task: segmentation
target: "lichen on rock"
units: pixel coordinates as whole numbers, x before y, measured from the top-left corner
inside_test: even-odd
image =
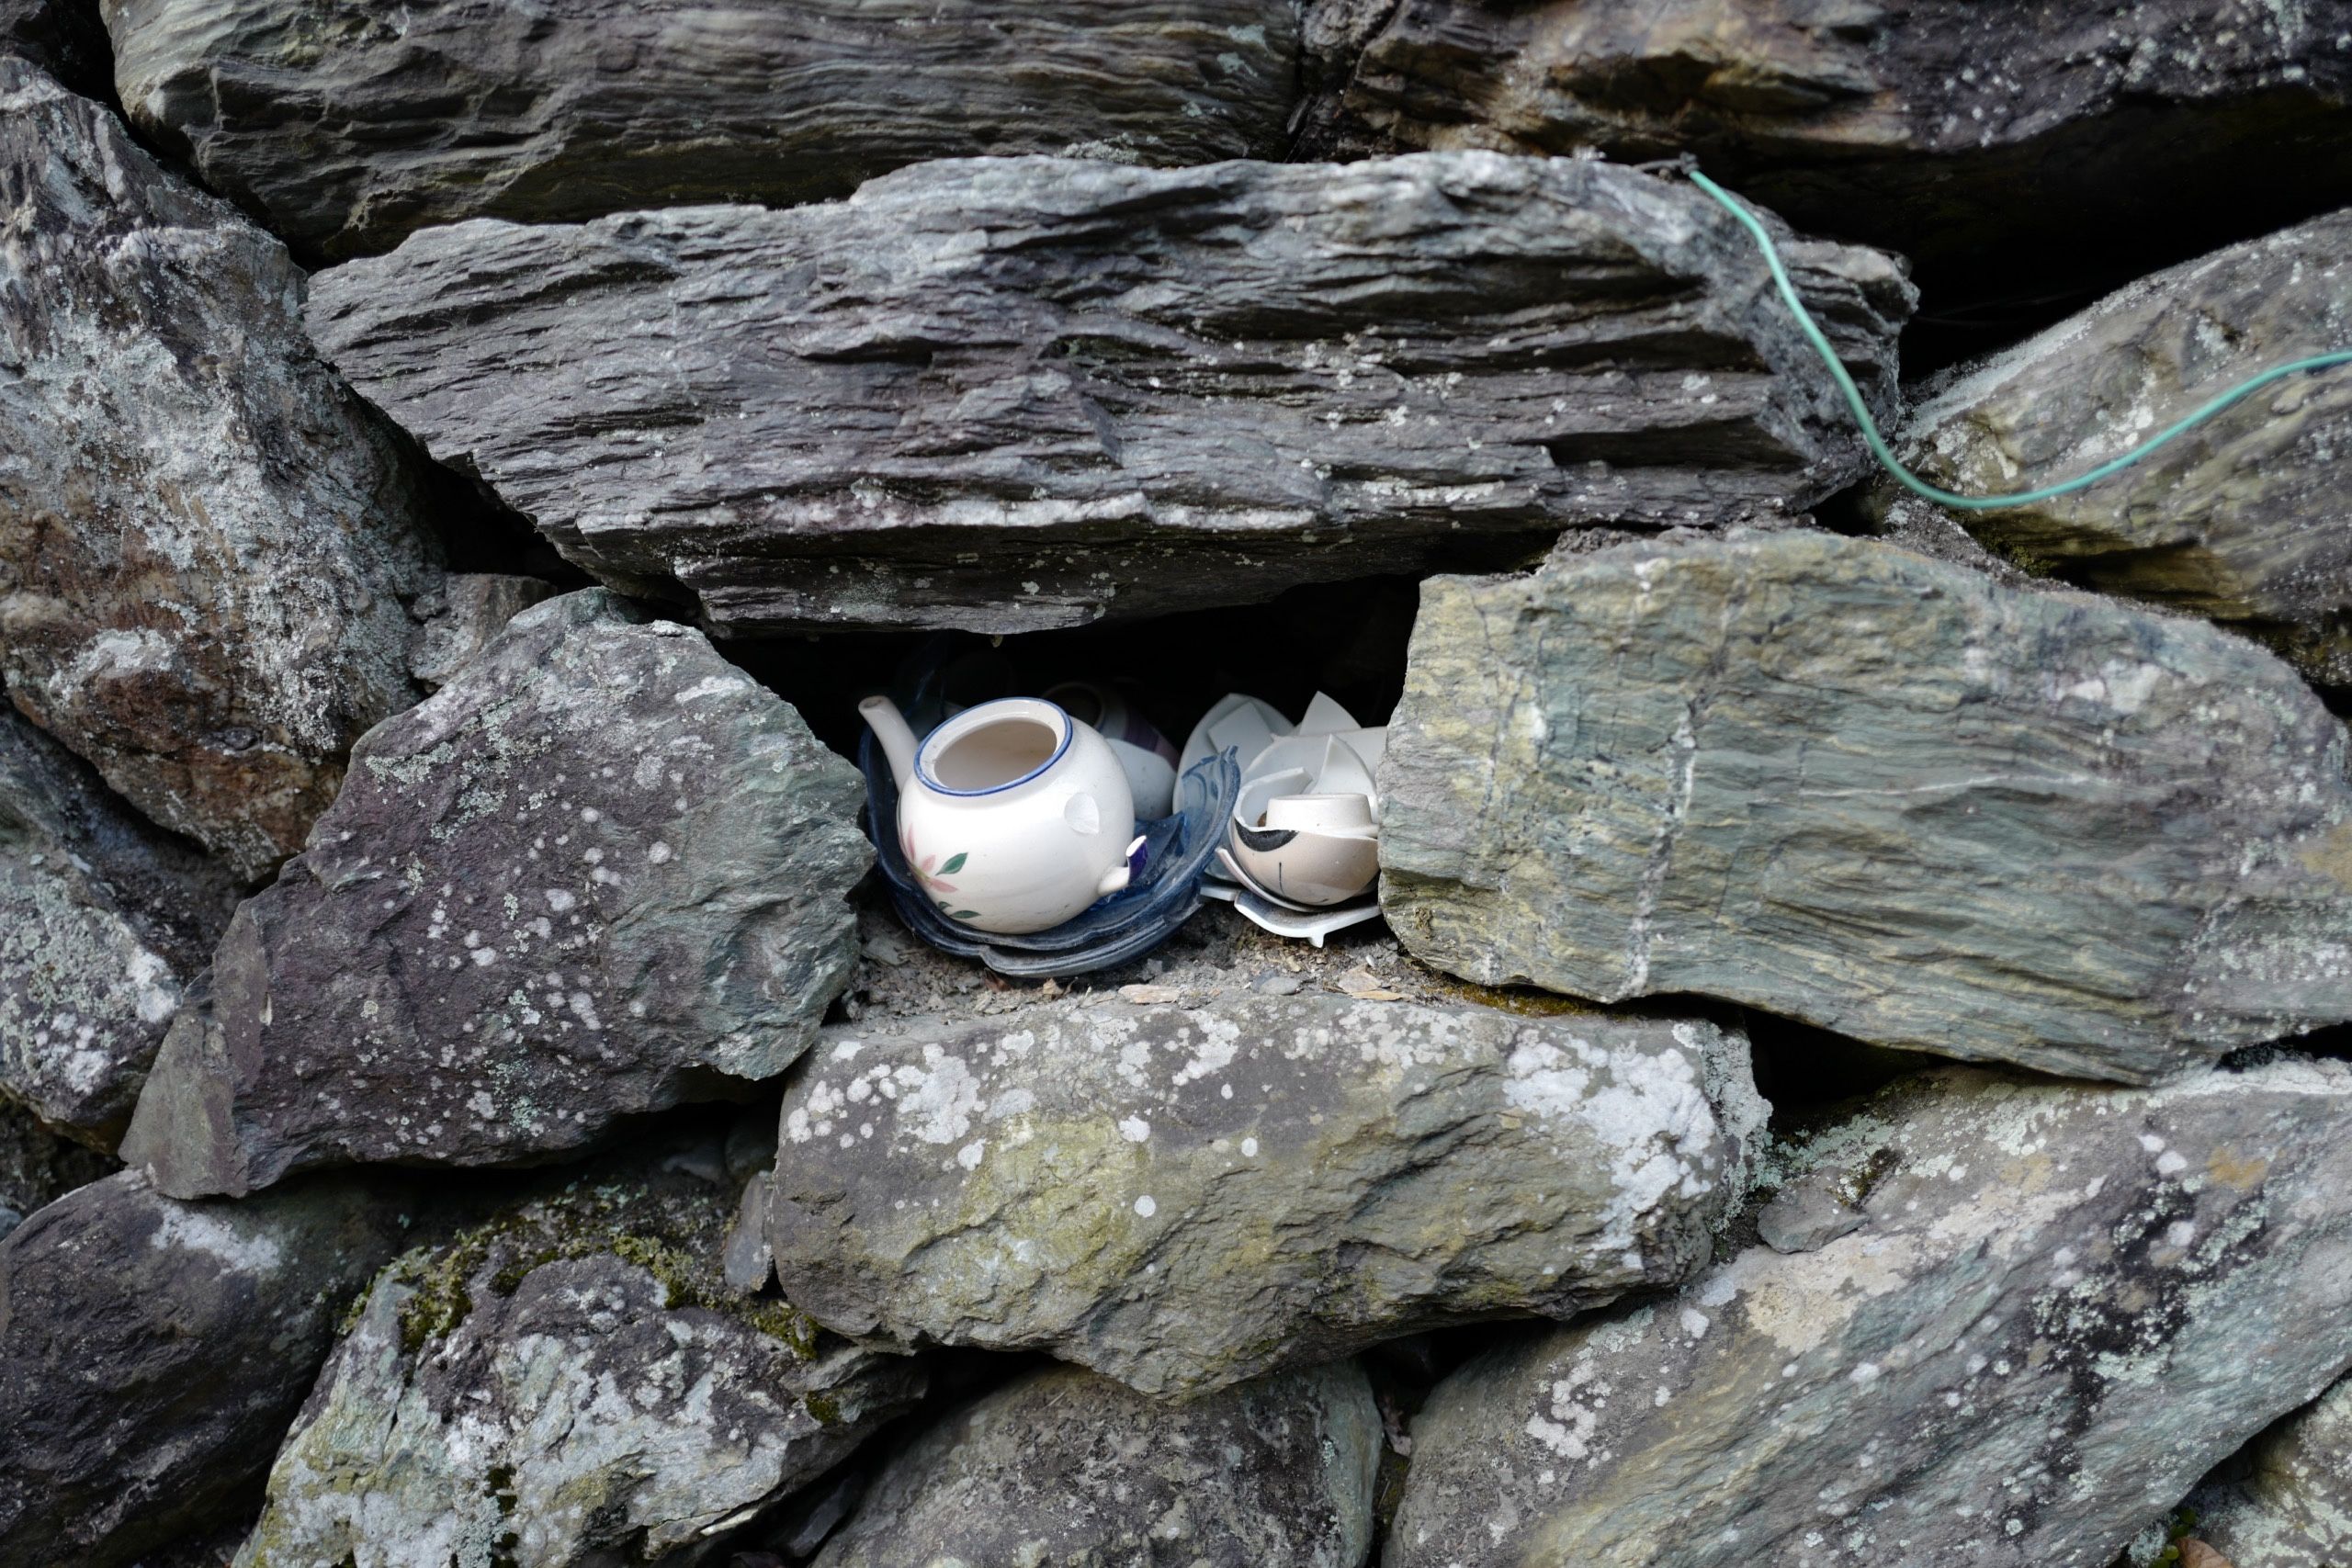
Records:
[[[795,711],[718,656],[702,636],[592,589],[527,609],[437,694],[363,739],[344,791],[276,886],[242,906],[216,953],[209,995],[174,1024],[123,1146],[167,1191],[238,1194],[316,1165],[373,1161],[512,1165],[592,1145],[618,1117],[727,1094],[779,1072],[805,1050],[853,962],[854,919],[844,896],[871,861],[854,818],[861,794],[854,769],[817,742]]]
[[[376,1568],[451,1561],[541,1568],[630,1561],[682,1561],[828,1469],[924,1390],[921,1362],[857,1349],[823,1335],[786,1302],[730,1292],[715,1264],[733,1201],[716,1149],[690,1135],[613,1158],[507,1206],[444,1245],[410,1253],[379,1276],[277,1457],[263,1517],[237,1558],[238,1568],[306,1568],[334,1561]]]
[[[1747,1156],[1764,1120],[1740,1036],[1703,1022],[1606,1018],[1525,1019],[1469,1006],[1263,996],[1211,999],[1198,1008],[1078,998],[1002,1021],[837,1032],[789,1089],[767,1201],[770,1247],[786,1292],[820,1321],[846,1333],[1005,1348],[1042,1348],[1154,1393],[1185,1394],[1331,1358],[1417,1329],[1533,1313],[1564,1317],[1626,1292],[1682,1279],[1710,1258],[1714,1227],[1740,1201]]]
[[[2106,1562],[2239,1441],[2324,1388],[2352,1359],[2352,1067],[2286,1057],[2245,1073],[2211,1072],[2150,1090],[2005,1078],[1955,1067],[1894,1086],[1795,1149],[1791,1175],[1841,1175],[1864,1190],[1861,1226],[1794,1256],[1755,1247],[1715,1266],[1673,1294],[1482,1355],[1440,1386],[1413,1425],[1414,1461],[1385,1560],[1390,1568],[1479,1568],[1576,1559],[1637,1568],[1745,1568],[1756,1562],[1840,1568],[1971,1557],[2006,1568]]]

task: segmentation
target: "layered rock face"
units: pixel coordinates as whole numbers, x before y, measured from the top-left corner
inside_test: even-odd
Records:
[[[1315,0],[1307,26],[1319,88],[1306,141],[1308,148],[1493,147],[1556,154],[1590,147],[1632,162],[1692,152],[1710,171],[1797,223],[1905,251],[1937,281],[1965,296],[1983,269],[2047,287],[2201,232],[2242,232],[2352,199],[2352,6],[2341,0],[2291,7],[2161,0],[2095,8],[2034,0],[1934,0],[1891,8],[1863,0],[1763,0],[1734,6],[1694,0],[1630,9],[1551,0],[1510,5],[1501,0]]]
[[[617,1117],[729,1093],[729,1083],[773,1077],[802,1053],[847,975],[855,938],[845,894],[871,862],[854,817],[861,793],[854,768],[814,740],[795,711],[721,660],[697,632],[642,615],[596,589],[529,609],[436,695],[363,739],[343,793],[275,886],[241,907],[216,953],[209,1000],[174,1024],[123,1147],[164,1190],[186,1195],[243,1192],[311,1167],[355,1161],[521,1162],[592,1144]]]
[[[1794,534],[1600,552],[1521,580],[1429,581],[1384,770],[1383,905],[1406,946],[1439,967],[1487,984],[1524,980],[1601,1000],[1682,991],[1729,998],[1883,1044],[2136,1082],[2205,1063],[2232,1047],[2352,1016],[2352,987],[2340,956],[2352,928],[2352,804],[2342,726],[2278,660],[2215,629],[2089,598],[2001,588],[1981,574],[1876,542]]]
[[[2340,1307],[2352,1282],[2351,1074],[2342,1064],[2289,1062],[2144,1092],[2012,1082],[1955,1068],[1894,1090],[1800,1151],[1792,1180],[1834,1188],[1866,1215],[1860,1229],[1795,1256],[1757,1247],[1735,1257],[1669,1298],[1481,1357],[1442,1385],[1413,1425],[1414,1457],[1385,1568],[1452,1568],[1572,1561],[1679,1568],[1973,1561],[1992,1564],[2105,1563],[2241,1438],[2316,1393],[2352,1359],[2352,1325]]]
[[[2249,1445],[2241,1460],[2245,1473],[2231,1482],[2201,1487],[2190,1499],[2199,1516],[2196,1533],[2228,1557],[2233,1568],[2294,1568],[2352,1558],[2352,1385],[2340,1382],[2312,1406],[2287,1418]]]
[[[1789,517],[1862,471],[1851,423],[1734,222],[1689,186],[1602,164],[1464,153],[1331,167],[1229,164],[1165,173],[1048,158],[942,163],[874,180],[846,202],[785,211],[712,207],[624,215],[573,228],[474,222],[414,235],[390,256],[341,266],[317,279],[308,320],[331,358],[445,461],[476,469],[574,561],[623,591],[685,600],[715,631],[739,636],[848,626],[949,626],[1003,633],[1270,597],[1300,582],[1538,553],[1566,526],[1702,527]],[[1791,243],[1794,274],[1848,359],[1882,400],[1892,391],[1892,338],[1913,298],[1889,257],[1851,247]]]
[[[0,1095],[17,1100],[47,1123],[106,1148],[119,1138],[186,986],[203,967],[238,898],[235,880],[221,865],[130,812],[80,761],[11,711],[0,711]]]
[[[1159,1562],[1174,1546],[1187,1562],[1265,1568],[1356,1568],[1371,1546],[1381,1422],[1369,1382],[1353,1363],[1275,1376],[1170,1408],[1101,1377],[1069,1368],[1035,1372],[954,1414],[894,1457],[869,1488],[858,1513],[815,1560],[820,1568],[893,1568],[909,1562],[1099,1563]]]
[[[1635,1289],[1679,1280],[1708,1258],[1713,1229],[1738,1201],[1765,1109],[1749,1078],[1745,1041],[1705,1023],[1566,1018],[1305,995],[1227,1000],[1194,1009],[1105,1001],[989,1025],[856,1034],[828,1044],[787,1091],[766,1223],[777,1276],[795,1303],[841,1332],[1000,1348],[1044,1348],[1149,1393],[1193,1393],[1429,1327],[1530,1312],[1564,1316]]]
[[[2107,592],[2148,599],[2232,624],[2275,647],[2319,682],[2352,685],[2352,493],[2343,471],[2352,443],[2352,378],[2335,371],[2274,384],[2092,490],[2029,506],[1964,515],[1971,532],[2009,558]],[[2151,276],[1956,378],[1910,415],[1900,447],[1907,465],[1933,482],[1968,495],[2003,494],[2086,471],[2186,415],[2225,389],[2269,367],[2352,344],[2352,208]]]
[[[303,280],[280,243],[164,170],[104,111],[19,61],[0,57],[0,244],[11,290],[0,324],[0,672],[15,705],[94,763],[113,787],[153,820],[200,841],[250,880],[291,853],[336,790],[345,750],[363,729],[413,702],[405,604],[438,578],[437,547],[423,525],[427,491],[413,454],[314,355],[300,321]]]
[[[137,1172],[123,1172],[69,1194],[29,1217],[0,1243],[0,1565],[48,1568],[63,1562],[112,1568],[236,1517],[327,1354],[346,1305],[399,1248],[414,1194],[398,1180],[308,1182],[238,1205],[183,1203],[162,1196]]]
[[[371,1568],[447,1562],[569,1564],[695,1560],[707,1542],[820,1474],[924,1391],[920,1362],[858,1350],[825,1336],[785,1302],[738,1299],[723,1287],[714,1263],[734,1200],[716,1145],[692,1141],[590,1172],[556,1191],[521,1201],[438,1249],[413,1254],[387,1269],[325,1370],[277,1460],[263,1516],[235,1560],[239,1568],[304,1568],[338,1562]]]
[[[298,246],[335,258],[386,250],[414,230],[482,215],[544,223],[638,209],[729,200],[775,206],[842,196],[871,176],[928,158],[1076,151],[1128,163],[1179,164],[1279,153],[1291,105],[1299,30],[1295,8],[1283,0],[1189,0],[1143,9],[1114,0],[1073,0],[1046,8],[1005,0],[812,0],[769,4],[573,0],[526,8],[473,0],[429,0],[381,17],[357,17],[326,0],[106,0],[123,103],[141,129],[188,157],[209,184],[260,214]]]

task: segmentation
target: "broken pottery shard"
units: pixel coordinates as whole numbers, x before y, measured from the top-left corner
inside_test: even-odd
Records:
[[[216,953],[210,999],[175,1023],[124,1144],[124,1158],[149,1167],[165,1191],[238,1194],[300,1168],[361,1160],[469,1165],[524,1162],[592,1144],[619,1117],[730,1092],[729,1084],[775,1076],[801,1054],[854,960],[854,923],[844,896],[871,861],[854,818],[862,793],[854,769],[816,742],[794,710],[718,657],[699,633],[640,615],[596,589],[529,609],[438,694],[362,739],[343,794],[275,886],[242,906]]]
[[[336,257],[387,250],[412,231],[482,215],[541,223],[638,209],[728,200],[777,206],[844,195],[868,177],[914,162],[965,154],[1078,152],[1125,163],[1179,165],[1281,153],[1294,92],[1298,20],[1288,0],[1184,0],[1141,8],[1123,0],[786,0],[759,4],[571,0],[523,8],[469,0],[412,0],[394,16],[357,16],[329,0],[106,0],[123,103],[139,125],[299,246]]]
[[[414,235],[391,255],[339,266],[315,281],[311,329],[339,367],[445,460],[477,471],[576,563],[626,592],[689,598],[717,632],[752,636],[837,626],[945,626],[1003,633],[1270,598],[1301,582],[1537,554],[1569,525],[1704,526],[1789,516],[1860,474],[1865,458],[1849,416],[1735,223],[1688,185],[1600,164],[1461,153],[1331,167],[1240,163],[1165,172],[1046,158],[946,162],[884,176],[842,203],[779,212],[726,206],[625,215],[574,228],[475,222]],[[1892,258],[1861,249],[1791,242],[1797,279],[1882,402],[1912,296]]]
[[[106,111],[17,61],[0,57],[0,263],[12,281],[0,331],[0,675],[17,706],[94,763],[112,786],[155,822],[199,840],[250,881],[298,849],[309,824],[334,795],[347,746],[368,727],[417,699],[405,664],[411,626],[404,605],[438,578],[437,547],[426,533],[424,463],[317,358],[300,321],[303,278],[277,240],[166,172]]]
[[[2343,727],[2276,658],[2215,628],[2092,598],[2002,588],[1976,572],[1871,541],[1793,533],[1599,552],[1523,579],[1427,582],[1383,773],[1383,907],[1403,942],[1423,961],[1486,985],[1524,981],[1600,1000],[1676,992],[1724,997],[1886,1045],[2139,1082],[2211,1060],[2233,1046],[2351,1017],[2352,811]]]
[[[2346,484],[2346,452],[2352,449],[2352,367],[2305,375],[2256,393],[2123,472],[2073,496],[1962,517],[1973,534],[2011,560],[2101,590],[2143,598],[2223,621],[2267,643],[2324,684],[2352,685],[2352,487]],[[1929,481],[1969,495],[2005,493],[2089,471],[2263,370],[2352,344],[2352,209],[2152,276],[1962,375],[1914,412],[1900,444],[1905,461]]]
[[[2310,1568],[2313,1564],[2352,1561],[2352,1382],[2339,1382],[2313,1404],[2274,1425],[2222,1468],[2228,1478],[2210,1481],[2189,1497],[2197,1516],[2196,1533],[2226,1556],[2232,1568]]]
[[[2104,1564],[2247,1435],[2324,1389],[2352,1356],[2352,1073],[2341,1064],[2285,1060],[2243,1075],[2206,1074],[2153,1092],[2008,1079],[1953,1067],[1889,1091],[1798,1150],[1799,1165],[1835,1172],[1868,1218],[1863,1228],[1794,1257],[1754,1247],[1690,1282],[1672,1298],[1488,1354],[1442,1383],[1414,1422],[1412,1462],[1385,1568],[1487,1568],[1577,1561],[1633,1568],[1843,1568],[1964,1561],[1998,1568]]]
[[[708,1146],[617,1168],[609,1163],[511,1207],[438,1249],[415,1252],[384,1271],[277,1455],[262,1517],[236,1559],[237,1568],[402,1568],[442,1562],[567,1565],[700,1561],[698,1549],[818,1477],[925,1390],[922,1362],[858,1349],[825,1336],[785,1302],[730,1294],[714,1267],[734,1194],[694,1172],[718,1169],[718,1150]]]
[[[2205,0],[2143,0],[2128,7],[2053,6],[2017,0],[1918,0],[1896,7],[1864,0],[1676,0],[1632,8],[1558,0],[1314,0],[1307,24],[1314,90],[1301,142],[1308,155],[1475,145],[1550,154],[1593,147],[1630,162],[1695,152],[1710,173],[1803,226],[1904,251],[1950,296],[1985,293],[1984,275],[2046,291],[2075,278],[2248,232],[2352,199],[2352,3],[2216,7]]]
[[[225,868],[130,811],[86,766],[12,711],[0,710],[0,1097],[21,1102],[47,1123],[103,1148],[119,1139],[186,984],[202,969],[237,900],[238,885]]]
[[[908,1563],[1143,1563],[1163,1560],[1168,1542],[1181,1542],[1183,1562],[1253,1568],[1358,1568],[1374,1535],[1374,1482],[1384,1433],[1372,1389],[1360,1367],[1344,1361],[1298,1373],[1281,1374],[1172,1407],[1078,1368],[1044,1369],[1023,1377],[944,1419],[891,1459],[869,1488],[857,1513],[818,1558],[819,1568],[896,1568]]]
[[[1197,1009],[1071,1001],[1003,1022],[919,1025],[902,1035],[845,1034],[823,1048],[787,1092],[767,1222],[778,1280],[797,1304],[842,1333],[1007,1348],[1042,1348],[1152,1393],[1193,1393],[1434,1326],[1532,1313],[1563,1317],[1631,1291],[1682,1280],[1709,1258],[1713,1227],[1739,1200],[1765,1108],[1752,1088],[1744,1037],[1702,1023],[1599,1017],[1523,1017],[1481,1007],[1383,1003],[1321,995],[1222,999]]]
[[[349,1303],[399,1247],[412,1193],[400,1182],[305,1181],[242,1204],[183,1203],[162,1196],[137,1172],[122,1172],[69,1194],[34,1214],[0,1243],[0,1568],[114,1568],[250,1512],[271,1454],[307,1392]]]

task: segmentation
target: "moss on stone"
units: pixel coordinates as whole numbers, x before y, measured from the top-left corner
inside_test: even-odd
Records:
[[[814,1359],[820,1329],[815,1321],[782,1299],[744,1297],[726,1286],[713,1261],[723,1246],[728,1213],[701,1193],[686,1198],[632,1182],[572,1183],[555,1194],[530,1201],[464,1233],[436,1252],[416,1254],[394,1266],[393,1275],[413,1291],[400,1313],[401,1349],[413,1357],[462,1325],[474,1309],[477,1290],[497,1298],[512,1297],[536,1270],[552,1264],[609,1255],[644,1270],[662,1287],[664,1309],[700,1308],[725,1315],[782,1343],[799,1360]]]

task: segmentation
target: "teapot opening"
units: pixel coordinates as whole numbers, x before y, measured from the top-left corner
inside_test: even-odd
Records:
[[[983,793],[1018,784],[1046,768],[1060,753],[1068,739],[1063,727],[1026,714],[992,718],[956,737],[923,760],[923,770],[937,788],[957,794]]]

